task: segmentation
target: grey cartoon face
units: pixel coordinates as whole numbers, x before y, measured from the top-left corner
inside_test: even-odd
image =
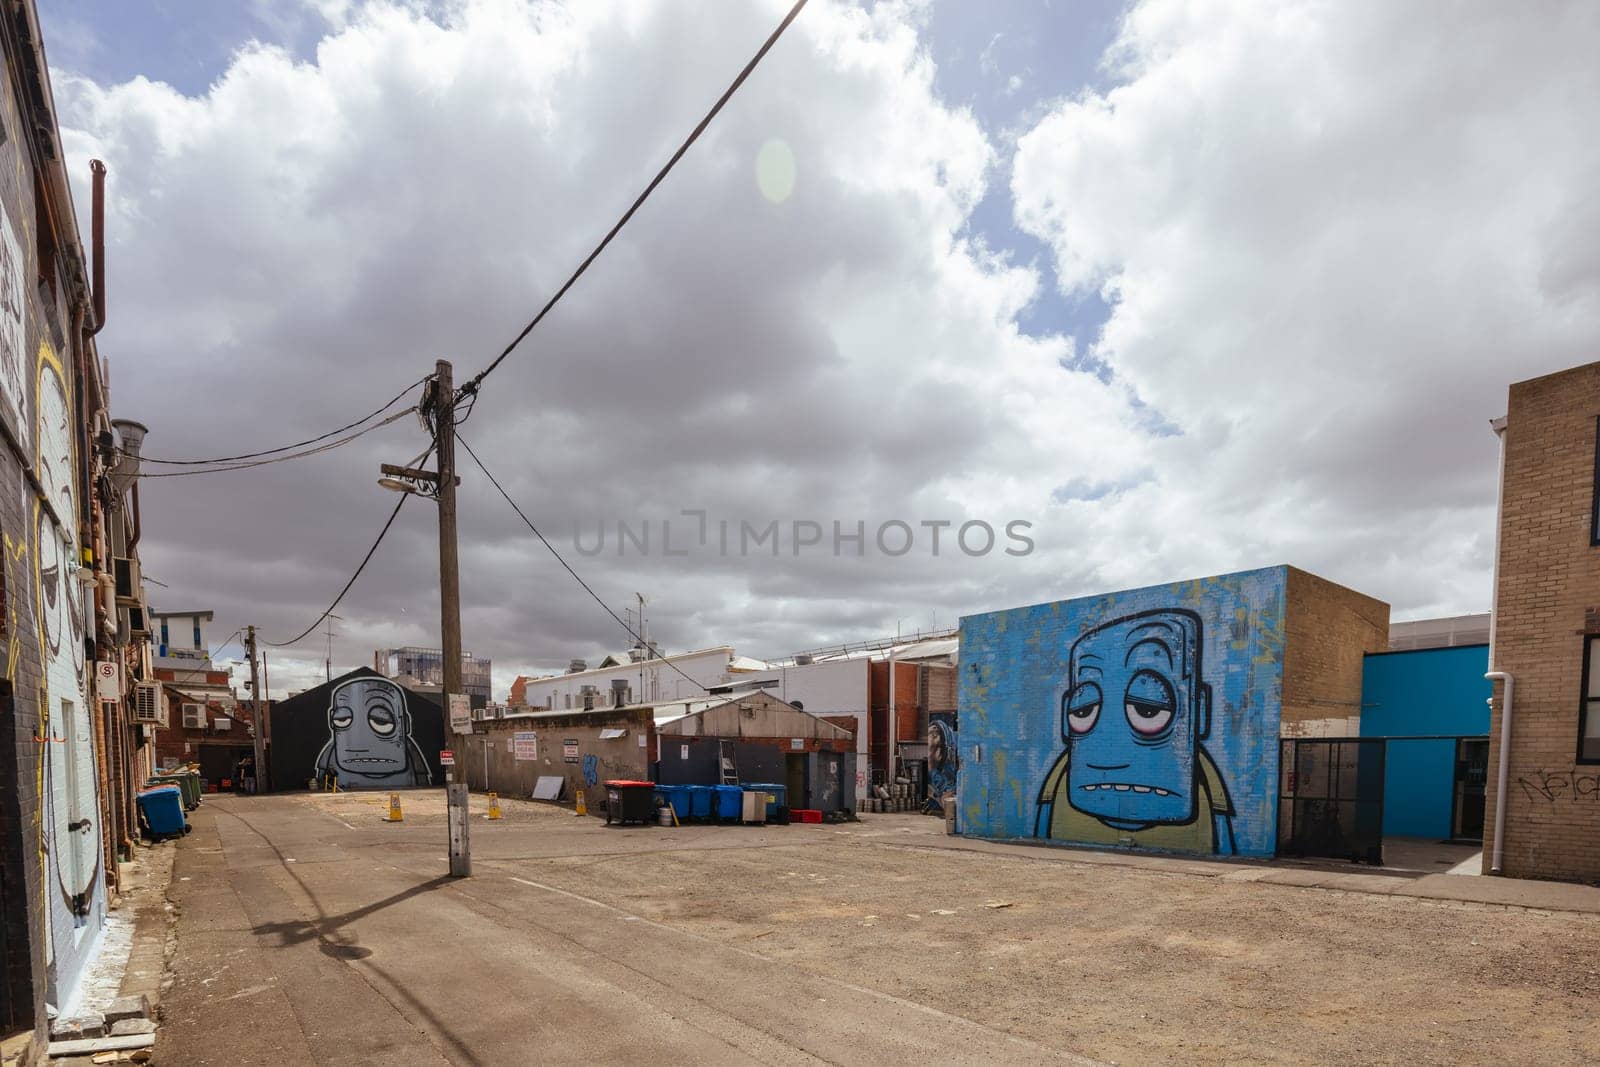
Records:
[[[329,714],[333,764],[342,771],[371,778],[380,778],[405,772],[409,767],[410,720],[403,691],[394,682],[381,678],[358,678],[336,687],[332,693]]]

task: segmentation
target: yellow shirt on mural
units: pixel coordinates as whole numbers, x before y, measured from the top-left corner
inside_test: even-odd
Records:
[[[1234,812],[1220,771],[1204,748],[1200,747],[1196,753],[1200,771],[1195,818],[1186,824],[1154,824],[1139,830],[1119,829],[1073,807],[1067,799],[1069,752],[1063,752],[1048,776],[1040,795],[1042,803],[1049,803],[1051,807],[1047,828],[1041,824],[1042,836],[1064,842],[1104,845],[1124,845],[1157,850],[1212,853],[1232,850],[1231,840],[1226,849],[1219,848],[1215,815],[1231,816]]]

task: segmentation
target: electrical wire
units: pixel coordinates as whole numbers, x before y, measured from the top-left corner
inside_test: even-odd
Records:
[[[428,375],[411,384],[378,409],[363,417],[334,430],[306,440],[261,451],[202,460],[180,460],[162,459],[145,456],[139,457],[141,463],[180,466],[206,466],[254,459],[300,448],[326,440],[359,426],[382,414],[432,376]]]
[[[798,0],[784,18],[656,175],[566,281],[530,321],[490,364],[461,387],[456,395],[467,396],[475,394],[484,378],[494,371],[558,303],[658,187],[772,48],[805,6],[808,0]]]
[[[211,467],[205,469],[174,471],[154,473],[140,473],[139,478],[163,478],[195,476],[242,470],[304,458],[330,451],[351,443],[366,434],[390,424],[415,412],[418,408],[414,406],[395,413],[377,423],[365,427],[346,437],[297,452],[266,458]]]
[[[456,440],[506,501],[537,538],[550,552],[568,573],[639,645],[645,647],[643,638],[616,613],[573,568],[560,553],[537,528],[486,466],[462,435],[457,434]],[[708,688],[688,675],[669,659],[663,657],[660,661],[670,667],[687,681],[708,694]]]
[[[260,639],[258,643],[273,647],[288,647],[297,643],[309,635],[334,611],[362,573],[384,539],[406,501],[412,494],[402,493],[393,510],[375,540],[350,578],[326,610],[303,631],[295,637],[285,642],[276,642]]]

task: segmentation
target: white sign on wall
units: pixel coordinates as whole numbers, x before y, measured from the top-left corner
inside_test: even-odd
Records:
[[[96,661],[96,692],[98,700],[116,702],[122,700],[122,676],[121,663],[114,661]]]
[[[449,694],[448,699],[448,707],[451,730],[456,733],[470,733],[472,730],[470,700],[467,694]]]
[[[538,757],[537,740],[536,733],[531,731],[521,731],[513,733],[513,752],[515,761],[536,761]]]

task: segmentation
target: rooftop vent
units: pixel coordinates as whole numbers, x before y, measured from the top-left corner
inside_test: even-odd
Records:
[[[579,658],[575,658],[570,661],[567,673],[571,674],[582,672],[588,669],[586,660]]]

